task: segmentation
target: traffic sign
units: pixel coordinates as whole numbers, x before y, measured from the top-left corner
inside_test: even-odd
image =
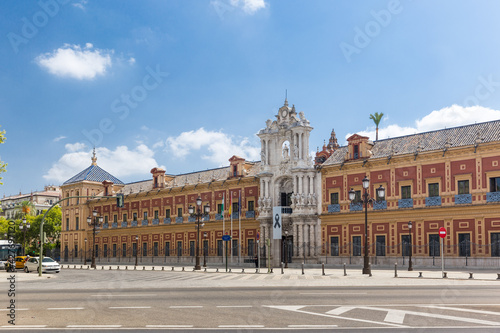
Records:
[[[447,234],[446,229],[443,227],[442,226],[439,230],[439,235],[441,238],[445,238]]]
[[[223,235],[222,238],[223,241],[230,241],[231,240],[231,236],[229,235]]]

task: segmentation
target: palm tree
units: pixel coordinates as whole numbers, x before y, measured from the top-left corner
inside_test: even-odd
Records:
[[[379,124],[384,114],[382,113],[380,113],[380,114],[376,112],[375,114],[370,114],[370,116],[369,118],[373,120],[376,126],[376,141],[378,141],[378,134]]]
[[[35,205],[29,200],[25,200],[21,202],[19,207],[20,211],[16,214],[16,218],[19,219],[28,216],[34,216],[36,212],[35,209]]]

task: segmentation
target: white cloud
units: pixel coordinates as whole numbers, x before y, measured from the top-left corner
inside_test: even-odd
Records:
[[[75,7],[85,11],[85,5],[89,2],[86,0],[81,0],[81,1],[73,3],[72,5]]]
[[[158,166],[165,169],[165,166],[159,166],[154,157],[154,152],[145,145],[141,144],[132,150],[125,146],[118,146],[114,151],[104,147],[100,148],[96,148],[97,163],[100,167],[119,179],[122,177],[128,177],[134,175],[140,175],[147,177],[151,169]],[[65,145],[66,152],[50,169],[43,177],[48,181],[53,181],[61,183],[69,179],[78,173],[91,165],[92,150],[87,150],[85,144],[77,143]]]
[[[136,61],[137,60],[133,57],[131,57],[128,59],[128,63],[131,65],[134,65]]]
[[[249,160],[258,160],[260,157],[260,147],[255,147],[251,146],[247,138],[243,138],[238,140],[222,132],[206,131],[203,127],[195,131],[184,132],[176,137],[170,137],[166,139],[167,151],[171,152],[177,157],[184,158],[193,151],[203,149],[204,152],[201,157],[217,165],[227,165],[229,157],[237,155]]]
[[[457,105],[452,106],[433,111],[429,114],[420,119],[416,119],[414,127],[404,127],[394,124],[383,127],[379,127],[379,139],[389,138],[413,134],[470,124],[500,119],[500,110],[495,110],[480,106],[465,107]],[[372,140],[375,140],[376,132],[374,125],[366,130],[356,133],[368,137]],[[346,139],[353,134],[354,133],[346,134]],[[386,116],[384,115],[382,122]]]
[[[58,142],[64,139],[66,139],[66,136],[62,136],[62,135],[53,139],[54,142]]]
[[[38,65],[56,76],[74,78],[80,80],[90,80],[99,75],[104,75],[106,71],[112,64],[111,55],[115,51],[111,50],[107,50],[93,49],[92,43],[87,43],[83,48],[78,45],[72,45],[66,44],[62,47],[50,52],[38,56],[35,61]]]
[[[267,3],[263,0],[230,0],[229,4],[235,7],[240,8],[246,13],[251,15],[258,11],[258,10],[263,9],[267,6]],[[215,6],[217,5],[219,6],[222,4],[215,1],[211,3]]]

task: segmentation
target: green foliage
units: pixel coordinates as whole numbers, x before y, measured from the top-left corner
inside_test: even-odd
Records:
[[[0,174],[6,171],[6,168],[7,164],[0,160]],[[0,132],[0,144],[4,143],[6,139],[5,134],[5,130],[1,131]],[[0,179],[0,185],[4,184],[1,182],[2,178],[1,176]]]
[[[384,113],[380,113],[380,114],[376,112],[375,114],[370,114],[369,120],[370,119],[372,119],[374,122],[377,128],[378,128],[379,124],[381,120],[384,115]]]

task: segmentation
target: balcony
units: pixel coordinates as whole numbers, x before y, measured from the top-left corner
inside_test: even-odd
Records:
[[[168,218],[164,218],[163,223],[166,224],[170,224],[171,223],[171,219],[169,216]]]
[[[103,229],[108,229],[109,226],[108,223],[104,223],[103,225]]]
[[[209,214],[206,214],[202,216],[201,219],[202,222],[207,222],[211,219],[210,218]]]
[[[215,214],[215,220],[218,221],[223,220],[223,214]]]
[[[181,216],[180,218],[179,216],[175,218],[176,223],[183,223],[183,217]]]
[[[331,213],[340,212],[340,204],[329,204],[328,207],[328,213]]]
[[[231,215],[231,217],[234,221],[234,219],[238,219],[239,217],[239,213],[237,212],[233,212]]]
[[[118,227],[118,223],[117,222],[113,222],[112,224],[112,228],[117,228]]]
[[[385,200],[381,200],[383,201],[374,201],[373,204],[373,209],[376,210],[380,210],[387,209],[387,201]]]
[[[362,211],[363,207],[363,204],[360,202],[356,203],[351,203],[350,206],[350,211]]]
[[[141,225],[143,226],[147,226],[148,224],[148,220],[142,220]]]
[[[152,220],[152,225],[159,225],[159,220],[160,219],[156,218]]]
[[[248,218],[255,218],[255,211],[248,211],[245,213],[245,217]]]
[[[128,226],[128,222],[127,221],[123,221],[122,223],[121,221],[121,226],[122,228],[126,228]]]
[[[399,199],[398,202],[398,208],[413,208],[413,200],[412,198],[408,198],[406,199]]]
[[[489,202],[500,202],[500,192],[488,192],[486,195],[486,201]]]
[[[441,198],[440,196],[437,196],[433,197],[426,197],[425,204],[426,207],[437,206],[441,206]]]
[[[192,216],[189,216],[188,218],[188,222],[196,222],[196,217]]]
[[[137,227],[138,223],[137,220],[133,220],[132,222],[131,220],[131,226],[133,227]]]
[[[472,202],[472,195],[470,194],[458,194],[460,195],[455,195],[455,204],[471,204]]]

